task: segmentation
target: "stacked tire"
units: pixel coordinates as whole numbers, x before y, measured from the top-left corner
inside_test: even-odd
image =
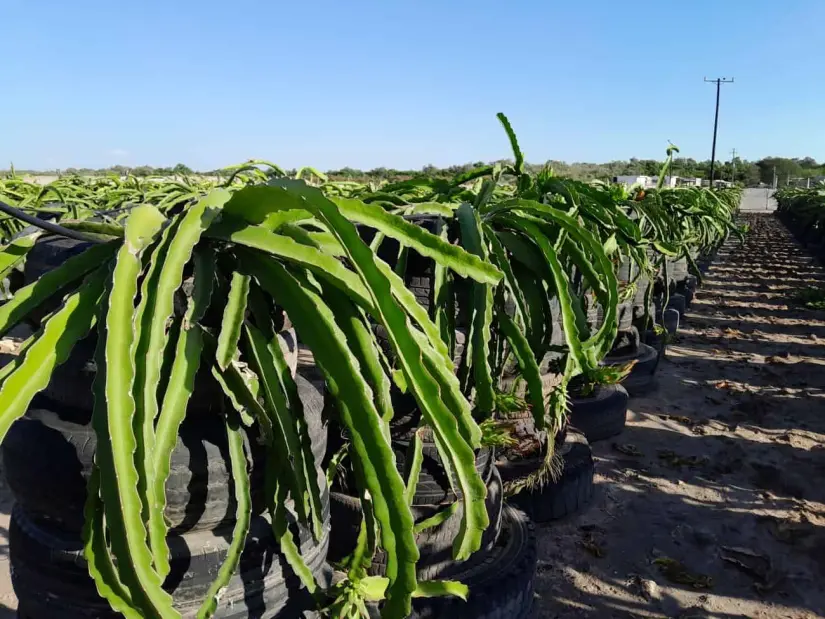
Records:
[[[4,471],[16,502],[9,530],[12,583],[18,598],[19,616],[29,619],[80,619],[120,617],[98,593],[83,556],[82,532],[87,482],[93,468],[97,437],[91,428],[94,334],[76,346],[66,363],[55,372],[48,388],[36,397],[26,415],[12,426],[2,446]],[[200,373],[171,457],[171,471],[166,486],[166,518],[170,528],[169,538],[171,571],[164,583],[182,617],[194,617],[228,552],[234,526],[236,506],[224,424],[219,412],[228,404],[208,381],[207,372]],[[227,619],[251,616],[263,618],[294,617],[310,606],[310,599],[278,549],[266,511],[263,491],[265,452],[252,432],[245,439],[250,468],[252,519],[239,567],[221,594],[215,617]],[[329,540],[329,498],[322,470],[317,468],[324,512],[324,535],[316,541],[308,530],[294,522],[290,525],[308,566],[322,583],[329,578],[326,557]],[[326,430],[321,417],[324,400],[321,392],[301,375],[294,376],[303,405],[316,462],[320,464],[326,449]],[[45,236],[28,255],[26,274],[31,280],[46,271],[69,252],[77,252],[77,244]],[[286,331],[282,339],[293,342],[288,357],[294,367],[297,356],[293,331]]]
[[[573,426],[583,432],[589,442],[594,442],[606,439],[620,434],[625,428],[628,407],[629,395],[626,389],[620,384],[612,384],[606,385],[596,384],[592,392],[586,395],[578,394],[571,395],[569,419]]]
[[[544,523],[565,518],[581,511],[591,502],[594,492],[594,477],[595,467],[591,448],[585,435],[577,429],[570,427],[555,437],[554,457],[556,466],[552,466],[543,480],[525,483],[529,476],[537,471],[543,464],[543,450],[537,455],[523,459],[499,459],[498,464],[502,478],[507,485],[516,485],[517,490],[510,499],[512,504],[524,510],[535,522]]]
[[[647,294],[650,281],[646,274],[638,272],[638,267],[627,257],[618,267],[617,276],[621,284],[628,285],[635,280],[636,290],[634,295],[627,303],[628,307],[625,311],[626,319],[622,321],[622,305],[619,306],[619,318],[618,335],[610,352],[602,362],[602,365],[621,366],[634,363],[630,373],[621,384],[632,395],[642,395],[655,389],[655,372],[658,365],[659,351],[647,343],[640,333],[639,325],[646,329],[645,316],[651,316],[655,310],[647,305]],[[610,410],[621,410],[622,395],[606,389],[600,389],[602,393],[595,392],[593,402],[601,402]],[[577,417],[572,423],[583,429],[582,422],[588,427],[592,424],[600,421],[584,422]],[[582,410],[592,405],[583,400],[578,407],[574,404],[573,408]],[[589,440],[600,440],[590,433],[586,432]],[[623,427],[618,418],[612,424]],[[607,403],[615,401],[615,405]]]
[[[533,595],[533,586],[537,557],[536,539],[532,524],[524,513],[504,504],[504,488],[490,448],[482,448],[476,455],[476,468],[487,486],[486,505],[489,525],[482,535],[481,548],[467,559],[460,562],[453,559],[453,541],[459,533],[463,516],[461,502],[454,510],[451,506],[462,498],[453,491],[454,486],[444,468],[431,435],[423,433],[423,463],[410,508],[417,526],[447,510],[452,510],[447,517],[434,526],[423,528],[415,534],[420,556],[417,566],[417,578],[422,581],[437,579],[459,580],[469,587],[470,593],[467,602],[454,598],[414,599],[412,618],[453,618],[457,616],[469,619],[523,618],[529,616]],[[351,553],[355,547],[362,519],[361,505],[350,480],[342,480],[335,486],[331,496],[332,530],[329,556],[331,561],[339,561]],[[410,451],[409,438],[399,437],[397,432],[392,443],[399,471],[405,475]],[[386,554],[378,549],[368,570],[371,575],[384,575],[386,571]]]
[[[631,371],[621,384],[631,396],[642,396],[656,389],[655,375],[658,368],[660,353],[655,347],[641,341],[636,327],[632,327],[631,333],[627,339],[627,345],[616,348],[608,354],[602,362],[602,365],[619,366],[625,366],[631,363],[633,364]]]

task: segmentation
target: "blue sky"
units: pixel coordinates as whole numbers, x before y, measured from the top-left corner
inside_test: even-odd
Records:
[[[128,3],[92,0],[0,0],[2,70],[0,168],[12,161],[21,168],[185,163],[196,169],[208,169],[260,156],[287,166],[414,168],[508,157],[508,144],[494,113],[505,111],[516,129],[528,160],[606,161],[614,159],[661,157],[670,139],[689,157],[709,159],[715,87],[702,82],[703,77],[735,76],[736,82],[723,90],[717,157],[726,158],[733,147],[750,160],[770,155],[825,157],[825,68],[821,56],[825,3],[821,0],[698,0],[687,2],[593,0],[565,3],[547,0],[404,2],[368,0],[299,2],[156,0]]]

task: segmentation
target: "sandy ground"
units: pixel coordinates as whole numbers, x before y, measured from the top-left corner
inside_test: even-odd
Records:
[[[825,409],[825,313],[789,307],[786,302],[795,289],[825,279],[825,273],[800,249],[773,215],[747,215],[755,228],[743,248],[730,245],[711,269],[682,330],[659,369],[659,390],[649,397],[633,400],[627,428],[621,436],[594,445],[597,467],[597,495],[591,507],[573,519],[539,528],[540,557],[536,605],[536,619],[563,617],[707,617],[787,618],[820,617],[825,613]],[[16,603],[9,581],[7,531],[12,499],[0,475],[0,619],[13,617]]]
[[[594,444],[598,490],[593,505],[572,520],[541,527],[536,607],[538,619],[561,617],[707,617],[788,618],[819,617],[825,614],[825,380],[825,314],[788,305],[790,295],[798,288],[825,280],[825,273],[793,240],[774,215],[747,214],[753,230],[743,247],[730,243],[712,266],[677,339],[659,369],[659,390],[646,398],[632,399],[627,428],[618,438]]]

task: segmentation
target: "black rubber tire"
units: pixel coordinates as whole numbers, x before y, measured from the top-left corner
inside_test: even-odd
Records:
[[[66,362],[55,368],[49,383],[39,396],[49,401],[44,405],[50,408],[69,408],[90,411],[94,404],[92,384],[96,371],[94,358],[97,336],[93,333],[76,344]],[[44,235],[38,239],[34,246],[27,254],[24,271],[24,283],[31,283],[44,274],[63,264],[66,260],[81,253],[91,245],[87,242],[51,235]],[[199,370],[196,380],[196,388],[190,401],[189,412],[199,411],[204,412],[220,410],[224,399],[223,392],[211,376],[209,369],[204,364]],[[288,328],[279,333],[285,358],[294,375],[297,364],[297,339],[294,329]],[[59,306],[63,295],[58,295],[29,315],[30,322],[36,325],[46,314]]]
[[[633,314],[633,303],[632,298],[617,305],[617,310],[618,330],[628,330],[632,328]]]
[[[615,340],[612,348],[607,357],[607,361],[613,357],[622,357],[629,354],[634,354],[638,348],[640,341],[640,337],[638,329],[633,325],[630,329],[619,331]]]
[[[34,524],[18,506],[12,512],[9,536],[12,583],[18,598],[19,612],[30,619],[112,619],[119,617],[97,593],[95,585],[88,573],[79,536],[63,534]],[[221,597],[215,617],[224,619],[294,617],[310,605],[309,597],[279,551],[269,521],[263,517],[253,517],[238,572],[231,578]],[[227,554],[232,527],[212,532],[202,531],[170,537],[171,571],[163,587],[172,594],[176,607],[186,619],[193,618]],[[301,546],[302,554],[310,569],[324,583],[329,577],[325,560],[329,537],[326,531],[320,542],[306,541]]]
[[[78,255],[90,247],[92,243],[49,234],[45,234],[38,239],[32,249],[27,253],[24,271],[26,284],[31,283],[47,272],[60,266],[72,257]]]
[[[630,397],[641,397],[655,391],[658,387],[658,382],[655,374],[635,375],[631,374],[622,382],[622,386],[626,389]]]
[[[609,359],[610,364],[617,364],[626,363],[634,359],[636,363],[629,374],[621,383],[631,397],[637,397],[652,392],[656,387],[655,373],[658,367],[660,357],[658,349],[646,344],[640,344],[636,355],[624,357],[620,359],[614,358]]]
[[[427,273],[423,275],[410,275],[405,278],[405,285],[414,295],[418,303],[429,312],[432,306],[433,286],[433,281],[432,268],[429,268]]]
[[[447,473],[443,467],[441,458],[430,430],[426,428],[422,433],[422,465],[412,503],[416,505],[436,505],[453,502],[457,498]],[[393,439],[391,445],[396,461],[396,467],[403,477],[407,476],[407,462],[410,449],[411,435],[417,428],[412,426],[410,432],[397,440]],[[495,458],[492,447],[483,447],[476,451],[476,469],[484,482],[488,482],[494,469]],[[351,470],[348,468],[334,481],[333,490],[352,496],[357,496],[357,487]]]
[[[11,427],[2,445],[3,464],[8,484],[16,500],[34,521],[70,532],[78,532],[82,529],[87,480],[91,472],[97,439],[90,423],[90,415],[80,418],[43,408],[32,408]],[[188,415],[181,426],[176,447],[172,454],[170,476],[166,485],[167,504],[165,513],[172,528],[179,531],[211,529],[223,522],[234,520],[234,501],[225,429],[219,417]],[[326,452],[327,432],[321,416],[324,400],[314,385],[298,375],[295,380],[301,397],[316,462],[320,464]],[[248,442],[254,463],[251,475],[253,509],[259,514],[265,506],[262,491],[266,455],[254,436]]]
[[[617,310],[618,330],[629,330],[632,326],[634,314],[634,306],[633,299],[630,299],[618,304]],[[590,329],[594,331],[599,328],[603,321],[604,315],[602,307],[597,304],[595,304],[587,310],[587,321]]]
[[[598,385],[592,397],[580,398],[571,398],[571,405],[569,418],[570,424],[583,432],[589,442],[593,442],[614,436],[622,432],[625,425],[629,395],[621,385]]]
[[[413,505],[435,505],[453,502],[457,497],[451,486],[449,478],[442,464],[441,457],[431,435],[425,434],[423,438],[423,460],[418,482],[413,499]],[[492,448],[483,447],[476,452],[476,468],[486,484],[493,473],[495,460]],[[406,471],[409,446],[409,441],[403,440],[392,441],[392,447],[395,454],[397,468],[403,475]]]
[[[645,343],[657,350],[661,359],[664,355],[665,347],[665,339],[663,335],[657,334],[655,330],[651,329],[645,333]]]
[[[497,447],[496,452],[496,467],[504,482],[507,483],[520,476],[526,476],[538,469],[529,461],[530,457],[525,458],[526,454],[543,452],[548,436],[547,429],[537,429],[532,410],[528,410],[511,413],[496,413],[496,419],[499,423],[504,424],[510,436],[516,443],[510,447]],[[553,440],[559,440],[560,431]],[[526,468],[521,464],[527,462]]]
[[[686,300],[684,296],[680,294],[674,294],[670,296],[670,298],[666,309],[675,309],[679,314],[680,320],[684,319],[686,308]]]
[[[694,295],[694,288],[689,286],[686,281],[679,283],[676,288],[677,293],[685,298],[685,308],[691,308]]]
[[[636,290],[632,302],[634,309],[641,308],[643,311],[646,299],[647,287],[650,280],[646,275],[643,274],[639,276],[636,282]]]
[[[658,366],[658,354],[656,349],[644,343],[639,342],[635,351],[622,355],[608,355],[601,363],[601,365],[621,366],[634,361],[636,362],[631,371],[629,376],[636,375],[646,375],[653,374],[656,370]]]
[[[625,255],[617,266],[616,269],[616,275],[619,282],[625,284],[631,281],[636,273],[638,273],[639,269],[633,260]]]
[[[669,307],[661,313],[657,314],[656,319],[659,324],[663,326],[669,335],[675,335],[678,331],[680,324],[680,315],[677,310]]]
[[[61,265],[68,259],[81,253],[91,246],[91,243],[48,234],[39,237],[26,256],[23,273],[23,284],[28,285],[45,273]],[[54,297],[37,308],[27,313],[26,321],[33,325],[38,325],[42,318],[61,306],[63,295],[58,292]]]
[[[406,268],[403,277],[406,286],[414,295],[419,304],[423,306],[429,312],[432,305],[432,292],[434,276],[434,260],[424,256],[411,249],[407,254]],[[407,221],[414,224],[435,235],[439,235],[447,222],[442,217],[435,215],[415,215],[404,217]],[[378,257],[385,261],[392,268],[396,268],[400,246],[399,241],[388,237],[382,241],[377,250]],[[371,243],[375,235],[375,229],[368,226],[357,225],[360,236],[367,243]]]
[[[594,489],[593,483],[595,466],[590,446],[585,436],[580,432],[571,430],[567,434],[566,440],[558,452],[563,459],[563,470],[558,479],[535,489],[525,489],[508,500],[522,509],[536,522],[541,523],[560,519],[580,511],[592,500]]]
[[[534,528],[526,514],[510,506],[504,506],[502,532],[495,547],[482,561],[457,564],[442,573],[440,578],[460,581],[469,587],[470,593],[467,602],[451,597],[413,599],[412,619],[526,619],[531,615],[534,592],[534,583],[537,560],[537,546]]]
[[[453,363],[456,370],[458,369],[463,358],[466,347],[467,330],[460,328],[455,330],[455,345],[453,353]],[[373,329],[376,339],[382,351],[392,363],[395,357],[386,329],[383,325],[375,325]]]
[[[499,379],[499,390],[503,393],[511,393],[522,399],[527,398],[527,382],[517,375],[515,376],[504,376]],[[561,376],[562,375],[550,372],[541,373],[542,391],[545,398],[549,395],[552,390],[559,384]],[[544,367],[543,363],[540,369]]]
[[[668,275],[669,282],[673,282],[677,283],[683,281],[689,274],[687,259],[681,258],[676,260],[667,259]]]
[[[622,385],[631,397],[637,397],[648,394],[655,390],[658,385],[656,381],[656,371],[659,367],[659,360],[661,357],[659,350],[647,344],[640,344],[636,363],[628,376],[622,381]]]
[[[419,580],[433,580],[455,563],[452,557],[453,540],[459,533],[463,517],[463,506],[459,506],[456,512],[439,525],[416,534],[416,541],[420,554],[417,570]],[[354,551],[362,519],[361,505],[358,498],[337,491],[330,494],[331,523],[329,559],[335,563]],[[500,475],[494,468],[487,486],[486,508],[490,524],[482,535],[481,549],[467,561],[482,557],[494,548],[500,533],[504,494]],[[446,508],[450,504],[428,505],[414,504],[410,507],[416,523],[420,523]],[[381,576],[386,575],[386,553],[379,548],[373,559],[369,574]]]
[[[672,335],[675,335],[678,331],[681,325],[681,314],[676,310],[669,307],[663,313],[663,324],[667,332]]]
[[[97,336],[92,334],[76,344],[66,362],[55,368],[47,386],[39,395],[40,400],[44,406],[61,410],[66,408],[82,411],[91,411],[94,405],[93,384],[96,373],[94,358]],[[196,386],[189,403],[188,413],[218,413],[226,405],[224,393],[212,376],[208,364],[202,363],[196,376]],[[297,364],[297,337],[293,328],[278,332],[284,356],[294,375]]]

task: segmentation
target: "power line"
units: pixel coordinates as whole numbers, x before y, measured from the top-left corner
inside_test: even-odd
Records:
[[[715,156],[718,126],[719,110],[721,83],[734,83],[734,78],[729,79],[724,77],[711,80],[704,78],[704,82],[715,83],[717,87],[716,102],[714,126],[711,161],[710,172],[710,186],[712,189],[714,178]]]

